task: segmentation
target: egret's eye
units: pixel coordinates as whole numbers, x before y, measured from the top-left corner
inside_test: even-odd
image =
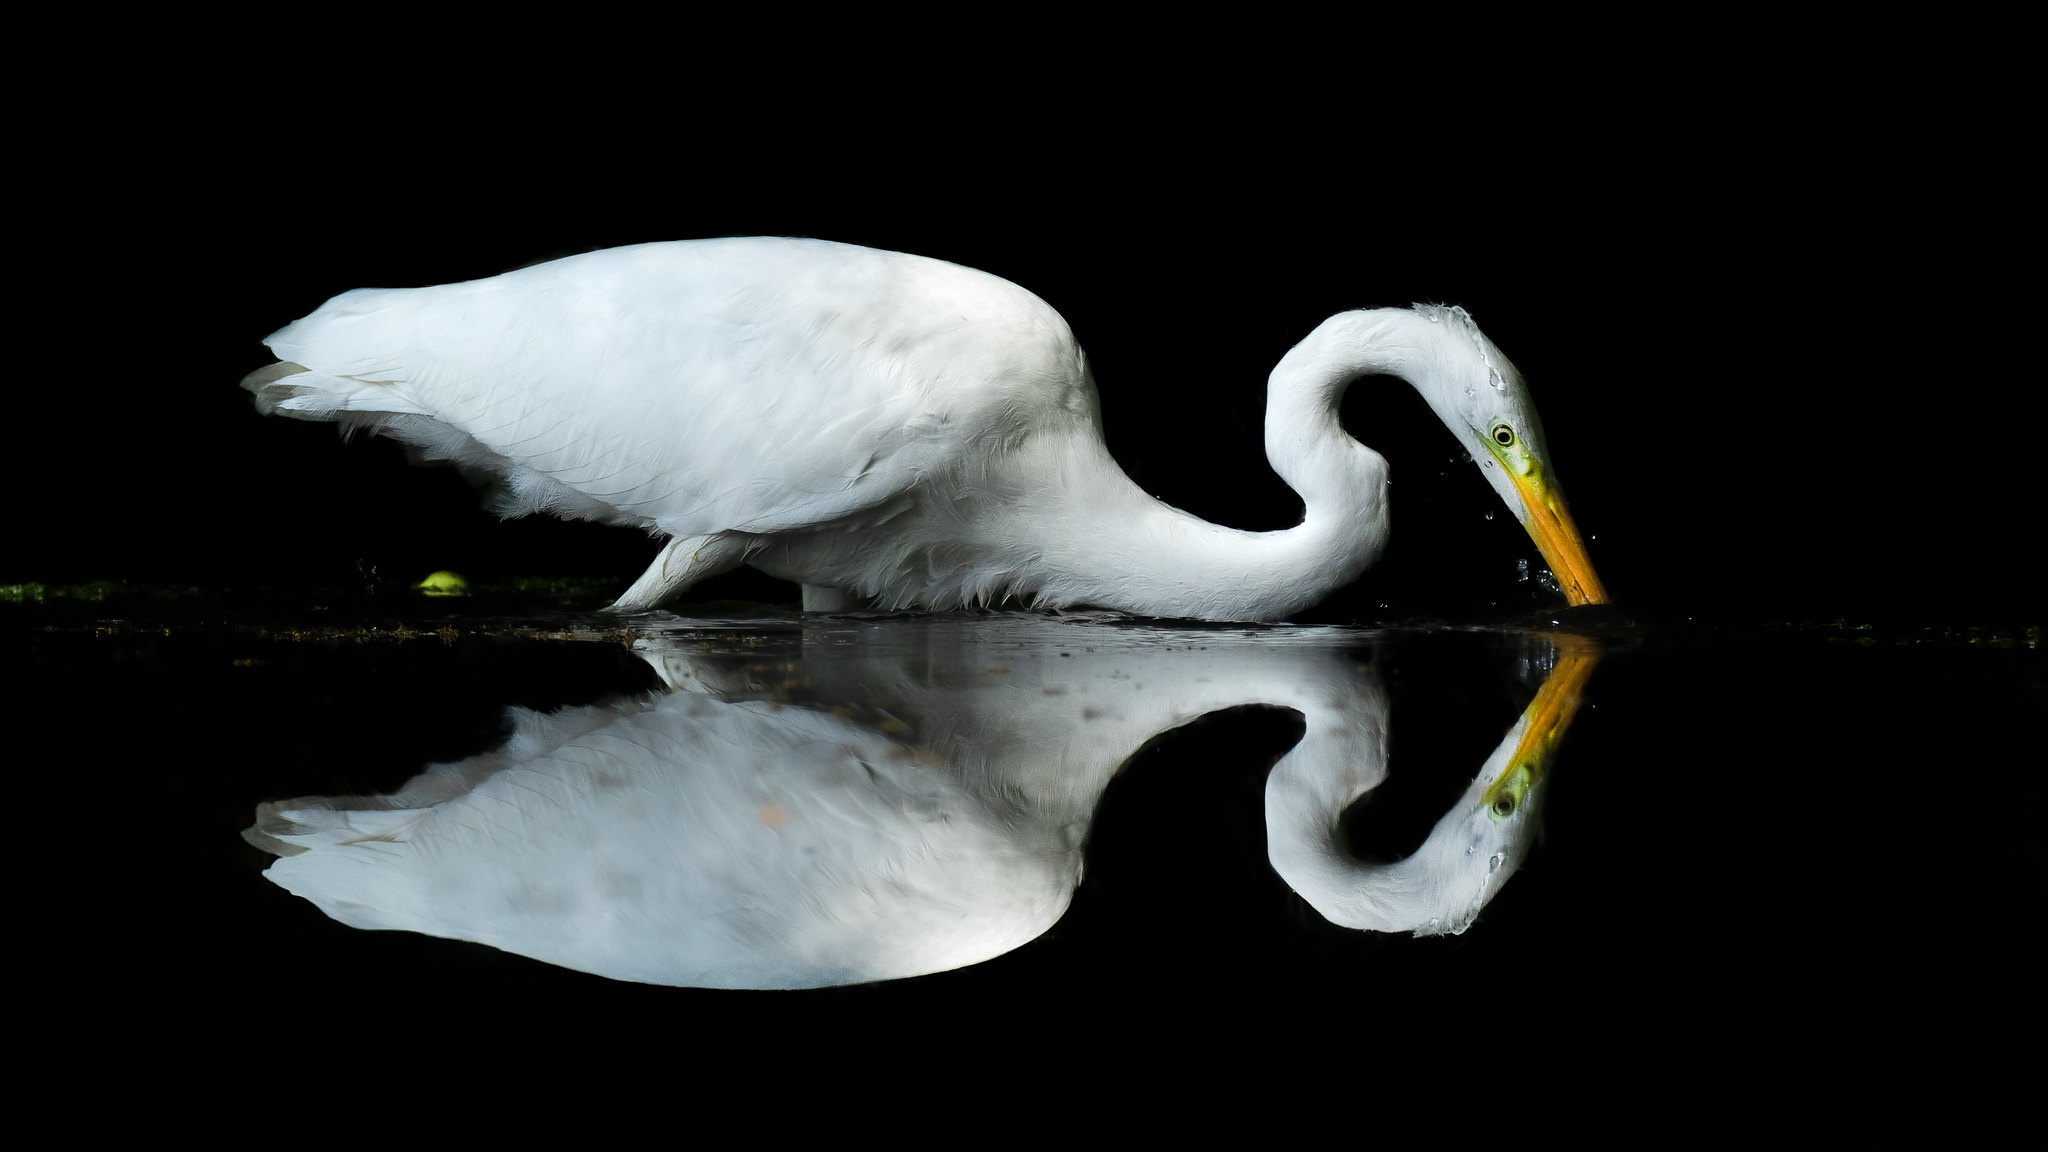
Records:
[[[1505,818],[1512,815],[1518,803],[1513,793],[1504,793],[1495,800],[1492,806],[1492,812],[1496,818]]]
[[[1500,423],[1493,426],[1491,434],[1495,442],[1503,448],[1513,446],[1515,439],[1515,435],[1511,427],[1505,423]]]

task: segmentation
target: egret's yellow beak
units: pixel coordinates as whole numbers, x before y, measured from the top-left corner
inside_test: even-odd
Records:
[[[1505,420],[1498,421],[1479,440],[1501,468],[1526,510],[1521,519],[1572,607],[1607,602],[1609,598],[1593,569],[1580,535],[1568,512],[1560,489],[1546,478],[1546,469],[1524,440]]]
[[[1560,493],[1539,474],[1525,475],[1510,469],[1508,475],[1528,512],[1524,524],[1549,568],[1556,577],[1569,604],[1573,606],[1606,603],[1609,597],[1593,569],[1585,547]]]

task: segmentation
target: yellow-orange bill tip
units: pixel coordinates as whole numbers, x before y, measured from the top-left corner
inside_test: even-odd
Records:
[[[1562,498],[1517,475],[1513,483],[1528,512],[1524,524],[1571,606],[1607,603],[1610,599],[1592,566],[1586,548]]]

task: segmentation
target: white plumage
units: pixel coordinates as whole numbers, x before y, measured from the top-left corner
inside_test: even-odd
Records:
[[[1081,350],[1061,317],[1037,297],[995,276],[926,258],[811,240],[747,238],[649,244],[584,254],[474,282],[428,288],[348,291],[267,341],[282,361],[244,380],[264,410],[394,436],[428,459],[449,460],[502,478],[497,510],[511,516],[542,511],[642,528],[670,539],[658,559],[614,607],[641,611],[741,562],[805,585],[805,607],[943,608],[1011,601],[1046,607],[1087,605],[1152,615],[1230,620],[1283,620],[1356,578],[1385,546],[1386,461],[1342,432],[1335,405],[1356,376],[1384,372],[1408,378],[1452,429],[1474,442],[1489,478],[1530,529],[1574,604],[1605,599],[1554,486],[1543,474],[1541,431],[1516,371],[1459,309],[1375,310],[1333,316],[1281,361],[1270,380],[1265,446],[1275,469],[1304,497],[1304,523],[1285,532],[1247,533],[1210,524],[1159,502],[1129,482],[1104,448],[1094,386]]]

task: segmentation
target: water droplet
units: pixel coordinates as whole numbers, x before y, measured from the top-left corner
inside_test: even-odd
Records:
[[[1484,514],[1486,520],[1490,521],[1494,519],[1494,512],[1491,510],[1487,510]]]
[[[1489,861],[1489,874],[1498,870],[1502,863],[1503,859],[1502,855],[1498,854],[1494,854]]]
[[[1504,381],[1497,370],[1489,366],[1489,386],[1498,391],[1504,389]]]
[[[1518,582],[1524,582],[1528,581],[1530,577],[1528,560],[1525,558],[1516,560],[1517,574]]]
[[[1433,928],[1439,926],[1441,923],[1441,917],[1431,917],[1429,921],[1429,926]]]

